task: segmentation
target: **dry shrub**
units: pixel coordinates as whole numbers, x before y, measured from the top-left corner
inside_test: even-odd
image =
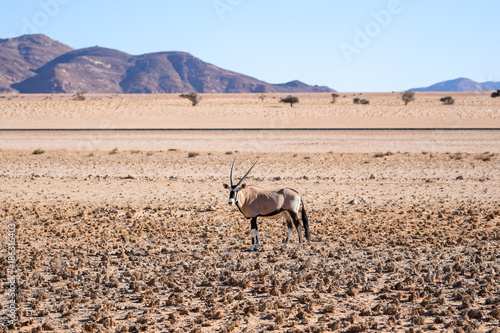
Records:
[[[485,152],[486,153],[479,154],[476,156],[476,160],[480,160],[485,162],[490,161],[491,161],[494,156],[494,154],[493,153]]]
[[[389,151],[385,153],[375,153],[373,157],[376,158],[385,157],[387,156],[391,156],[395,154]]]

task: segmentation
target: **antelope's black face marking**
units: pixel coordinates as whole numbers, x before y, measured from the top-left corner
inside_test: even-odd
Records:
[[[243,188],[245,188],[245,184],[243,184],[240,186],[230,186],[226,184],[224,184],[224,188],[229,189],[230,191],[228,202],[228,204],[233,205],[237,203],[238,199],[238,191]]]
[[[229,197],[228,202],[230,205],[234,205],[237,201],[237,189],[235,188],[231,188]]]

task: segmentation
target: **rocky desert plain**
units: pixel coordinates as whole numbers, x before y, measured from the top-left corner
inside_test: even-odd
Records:
[[[278,102],[282,95],[268,94],[262,101],[257,94],[205,94],[196,108],[176,95],[88,95],[84,101],[74,101],[72,95],[0,95],[0,232],[3,240],[0,255],[0,330],[7,332],[267,332],[500,332],[500,99],[493,99],[486,93],[453,93],[455,105],[440,105],[441,93],[416,93],[416,101],[404,106],[397,93],[342,94],[334,105],[329,94],[298,94],[300,102],[292,107]],[[296,231],[285,251],[280,249],[287,233],[285,220],[258,220],[262,249],[251,253],[250,223],[227,201],[229,193],[222,185],[229,182],[229,171],[235,157],[235,181],[259,158],[245,183],[268,189],[293,188],[302,195],[310,222],[311,242],[299,247]],[[369,105],[353,105],[354,96],[371,100]],[[12,325],[10,314],[17,316]]]

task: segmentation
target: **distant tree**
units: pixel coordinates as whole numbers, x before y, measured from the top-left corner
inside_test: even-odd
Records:
[[[401,97],[405,104],[406,105],[410,102],[414,101],[415,99],[415,93],[413,91],[409,91],[409,90],[401,93]]]
[[[453,105],[455,101],[451,96],[447,96],[440,99],[440,101],[445,105]]]
[[[299,101],[298,97],[290,95],[289,95],[285,98],[280,98],[280,102],[287,103],[289,103],[292,108],[294,106],[292,105],[299,102]]]
[[[259,93],[259,94],[258,98],[263,102],[266,97],[265,92],[266,94],[266,90],[264,89],[259,89],[258,88],[257,93]]]
[[[365,105],[369,104],[369,100],[363,99],[360,101],[360,104]]]
[[[500,97],[500,89],[498,90],[497,91],[492,93],[491,96],[493,98]]]
[[[339,96],[340,98],[340,95],[335,93],[332,93],[331,96],[332,96],[332,100],[331,102],[333,105],[336,101]]]
[[[359,98],[354,98],[353,101],[354,104],[360,104],[361,99]]]
[[[184,94],[179,95],[179,97],[187,99],[192,102],[192,106],[196,106],[200,101],[202,99],[195,91],[194,93]]]
[[[73,97],[73,100],[78,101],[84,101],[85,99],[84,93],[80,91],[81,92],[77,92]]]

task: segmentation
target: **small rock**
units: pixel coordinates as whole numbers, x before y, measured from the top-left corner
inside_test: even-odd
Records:
[[[273,180],[275,181],[279,181],[283,179],[279,176],[276,177],[275,176]]]
[[[478,309],[472,309],[468,311],[467,314],[470,317],[468,318],[477,319],[481,319],[483,316],[482,312]]]
[[[369,178],[371,180],[375,179],[376,177],[375,178],[374,174],[371,174]]]
[[[354,200],[349,201],[349,204],[353,205],[357,205],[358,204],[358,200],[356,199],[352,199]]]
[[[456,180],[462,180],[465,178],[461,175],[460,174],[457,178],[456,176]]]
[[[42,326],[43,327],[41,327],[43,331],[53,331],[56,329],[50,324],[45,322]]]

